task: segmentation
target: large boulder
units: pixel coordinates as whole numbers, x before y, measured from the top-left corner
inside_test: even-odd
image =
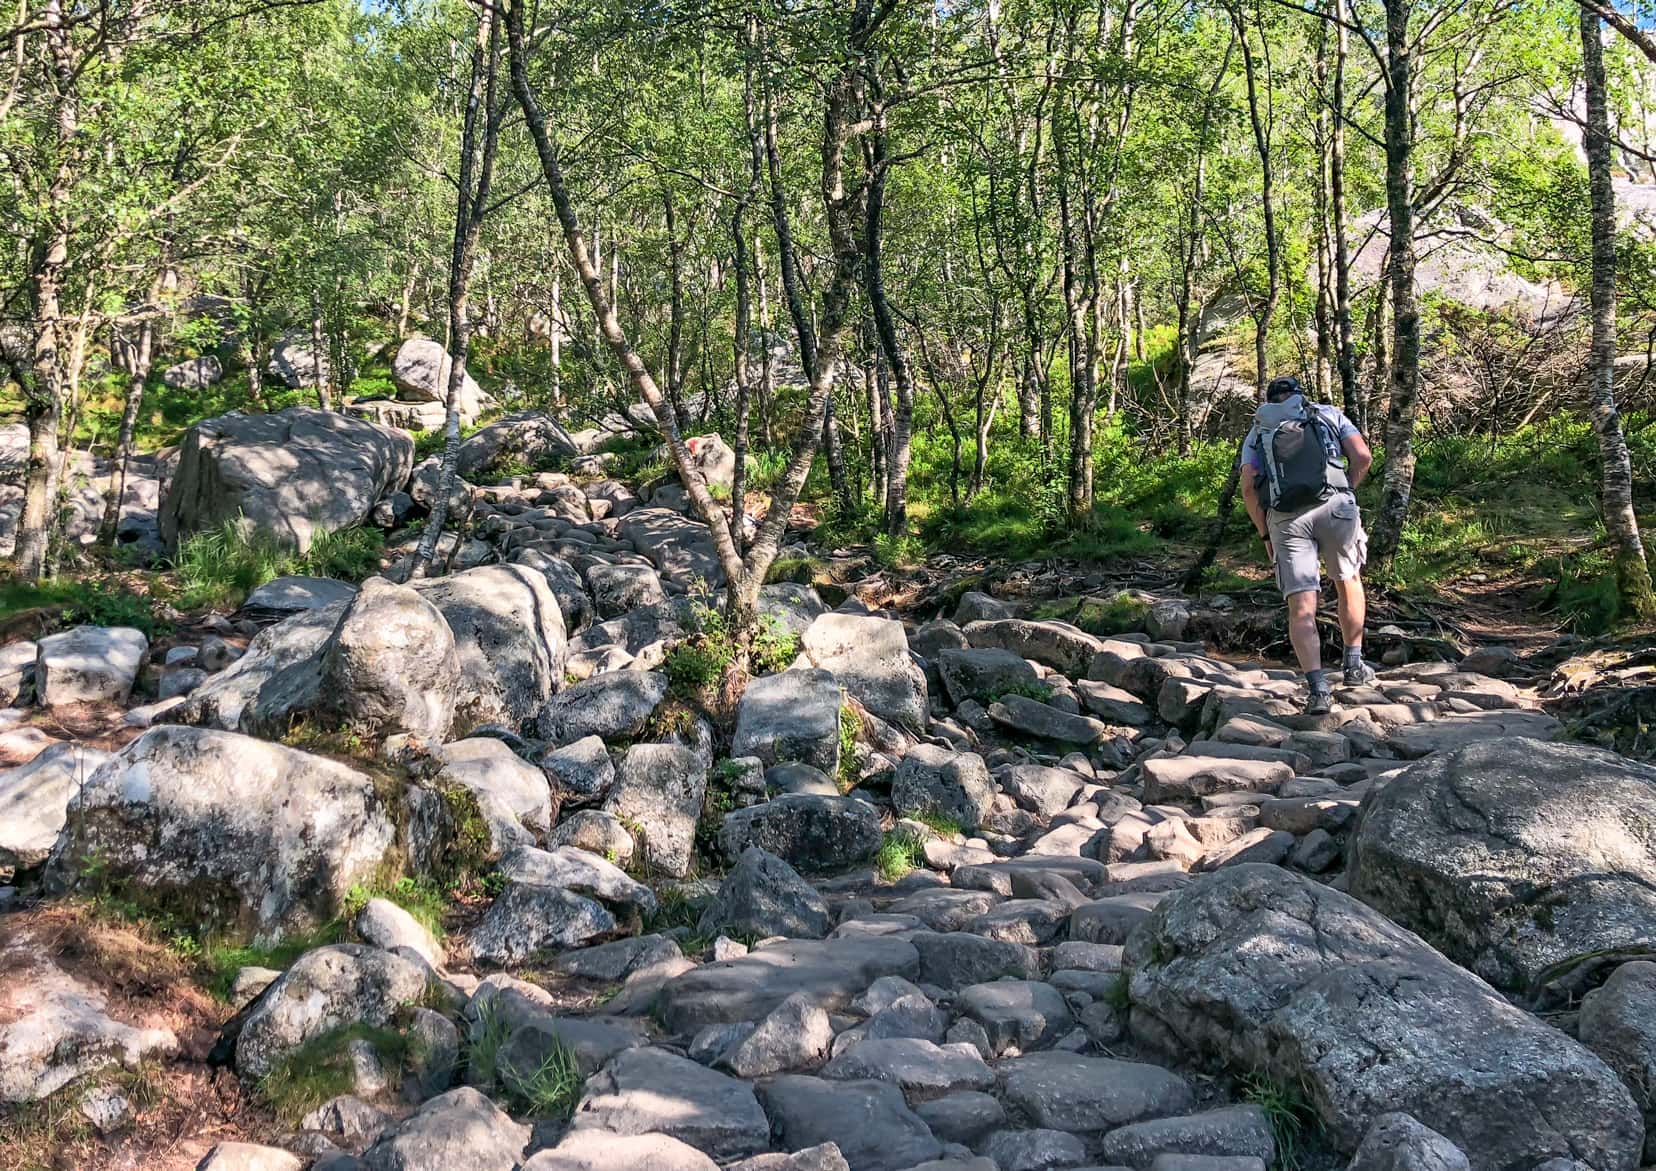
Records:
[[[161,379],[166,386],[176,389],[200,390],[216,384],[223,376],[222,362],[215,356],[210,354],[179,362],[162,370]]]
[[[596,1127],[623,1135],[667,1134],[717,1159],[730,1160],[754,1154],[769,1146],[770,1126],[749,1084],[662,1049],[633,1047],[620,1052],[600,1073],[589,1079],[573,1116],[574,1128]]]
[[[94,747],[63,741],[49,747],[22,766],[0,772],[0,867],[25,868],[38,865],[48,857],[65,823],[67,807],[78,789],[97,769],[112,758],[111,754]]]
[[[786,671],[752,680],[741,697],[731,754],[735,757],[754,756],[767,765],[791,762],[806,763],[830,776],[837,774],[840,760],[840,712],[842,697],[837,679],[830,670],[810,669]]]
[[[318,927],[336,918],[352,885],[371,881],[395,843],[395,825],[372,779],[339,762],[238,734],[197,728],[154,726],[94,772],[67,808],[76,832],[61,836],[50,864],[54,873],[70,878],[83,874],[174,905],[184,900],[205,919],[254,930],[265,939]]]
[[[773,936],[819,939],[826,936],[833,922],[824,898],[784,860],[755,846],[744,851],[721,885],[716,898],[703,917],[700,927],[704,933],[719,931],[738,936],[766,937]]]
[[[976,830],[993,806],[995,788],[982,757],[971,752],[956,752],[929,744],[920,744],[913,747],[898,766],[892,786],[892,805],[901,815],[941,817],[967,832]]]
[[[390,373],[401,398],[406,401],[446,403],[452,360],[441,343],[425,337],[412,337],[403,342],[392,359]],[[470,425],[493,403],[467,372],[463,371],[458,406],[462,424]]]
[[[366,581],[335,629],[320,659],[319,706],[353,727],[371,729],[375,734],[406,733],[432,743],[441,743],[448,734],[460,681],[460,666],[452,633],[442,613],[417,591],[374,577]]]
[[[1644,1114],[1646,1133],[1644,1155],[1646,1163],[1656,1162],[1656,961],[1635,961],[1619,965],[1604,984],[1583,997],[1578,1023],[1580,1040],[1609,1064],[1629,1087]]]
[[[554,459],[579,454],[573,441],[563,427],[547,413],[527,411],[507,415],[481,428],[461,442],[457,459],[457,470],[465,480],[480,483],[485,482],[485,473],[495,470],[508,461],[540,466]]]
[[[801,648],[811,665],[832,672],[842,686],[876,717],[912,731],[923,731],[927,725],[928,706],[925,674],[909,651],[906,635],[900,621],[872,616],[831,612],[818,616],[801,636]]]
[[[590,736],[596,736],[606,740],[631,739],[638,736],[667,696],[669,682],[663,673],[621,669],[597,675],[566,688],[545,705],[536,719],[539,736],[558,746],[571,744]]]
[[[1638,1166],[1644,1131],[1637,1105],[1606,1064],[1574,1040],[1511,1004],[1409,932],[1355,899],[1273,865],[1244,864],[1217,872],[1165,898],[1128,939],[1122,964],[1129,977],[1132,1031],[1141,1041],[1195,1062],[1249,1070],[1302,1089],[1338,1149],[1353,1151],[1377,1116],[1406,1111],[1463,1148],[1477,1171],[1530,1167],[1552,1156],[1571,1156],[1603,1171],[1629,1171]]]
[[[883,841],[879,814],[873,806],[859,799],[800,793],[780,796],[766,802],[733,811],[725,816],[719,837],[720,849],[733,860],[753,845],[784,859],[799,870],[815,872],[843,869],[868,860],[878,851]]]
[[[39,639],[34,674],[37,699],[44,706],[106,701],[125,704],[149,646],[143,632],[131,627],[80,626]]]
[[[1499,987],[1525,991],[1548,966],[1579,955],[1656,940],[1656,769],[1599,749],[1524,739],[1486,740],[1417,764],[1366,799],[1350,852],[1350,892]]]
[[[287,1054],[321,1035],[351,1025],[385,1026],[401,1008],[421,1000],[427,989],[427,970],[423,964],[367,945],[342,944],[316,948],[299,957],[259,998],[243,1022],[235,1044],[236,1071],[246,1079],[264,1076]]]
[[[602,808],[635,829],[645,862],[654,869],[676,879],[689,874],[696,828],[706,791],[706,765],[694,750],[675,744],[646,743],[629,747],[618,768],[615,781]]]
[[[619,521],[619,535],[650,561],[663,576],[687,586],[698,583],[708,590],[717,590],[724,585],[724,573],[709,530],[706,525],[671,509],[652,507],[630,511]]]
[[[1072,678],[1085,675],[1095,654],[1104,648],[1100,640],[1064,622],[1002,618],[968,622],[963,629],[973,648],[996,648],[1012,652],[1023,658],[1033,660]]]
[[[563,614],[543,575],[520,565],[487,565],[448,576],[416,582],[412,586],[440,610],[453,633],[461,670],[455,715],[456,733],[487,722],[520,727],[535,717],[550,696],[562,686],[567,645]]]
[[[413,442],[408,433],[337,413],[295,406],[270,414],[229,413],[189,427],[180,446],[177,468],[168,485],[159,513],[161,537],[170,547],[182,537],[233,520],[301,550],[307,549],[315,532],[339,530],[364,522],[378,498],[408,481],[413,462]]]
[[[709,487],[722,488],[726,493],[733,489],[736,460],[734,451],[717,432],[685,438],[684,443],[693,464]],[[665,461],[671,458],[664,445],[656,454]]]
[[[515,847],[528,844],[550,829],[553,815],[553,797],[546,775],[540,768],[516,755],[506,743],[493,737],[480,736],[461,739],[439,747],[435,755],[441,766],[435,780],[439,786],[456,786],[469,792],[487,829],[491,854],[503,854]]]
[[[265,713],[278,710],[283,703],[291,703],[297,687],[317,675],[319,657],[344,614],[354,590],[342,600],[331,601],[317,607],[300,609],[256,634],[245,653],[228,667],[212,676],[166,717],[173,722],[211,727],[231,731],[253,731]]]

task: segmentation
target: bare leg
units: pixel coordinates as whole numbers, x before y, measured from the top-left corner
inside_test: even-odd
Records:
[[[1321,670],[1321,648],[1315,618],[1319,595],[1317,590],[1305,590],[1288,595],[1286,599],[1288,613],[1290,639],[1301,670],[1307,673]]]
[[[1366,618],[1366,598],[1361,576],[1355,576],[1349,579],[1335,582],[1339,618],[1344,644],[1346,648],[1361,648]]]

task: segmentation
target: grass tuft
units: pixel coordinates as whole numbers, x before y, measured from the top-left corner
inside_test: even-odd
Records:
[[[308,1112],[341,1095],[353,1092],[356,1083],[348,1049],[353,1041],[364,1040],[370,1043],[392,1081],[399,1077],[409,1040],[396,1030],[357,1023],[322,1034],[288,1052],[258,1082],[258,1094],[282,1121],[295,1126]]]
[[[238,606],[253,590],[278,576],[300,574],[358,581],[377,572],[384,539],[377,529],[361,527],[316,531],[305,553],[236,520],[227,520],[217,527],[182,539],[174,563],[183,608]]]
[[[1261,1108],[1265,1113],[1273,1133],[1277,1154],[1273,1167],[1277,1171],[1299,1171],[1305,1137],[1320,1128],[1316,1116],[1302,1092],[1261,1075],[1249,1075],[1242,1080],[1240,1087],[1242,1100]]]
[[[513,1078],[512,1096],[530,1116],[539,1119],[567,1120],[572,1114],[584,1087],[574,1050],[562,1041],[552,1039],[541,1064],[528,1075]]]
[[[881,846],[875,856],[874,865],[881,878],[888,882],[895,882],[917,868],[924,860],[924,847],[921,841],[910,833],[895,831],[886,834]]]

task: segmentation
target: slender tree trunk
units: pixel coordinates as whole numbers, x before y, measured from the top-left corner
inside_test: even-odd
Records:
[[[1261,167],[1261,207],[1266,250],[1267,288],[1256,314],[1255,348],[1258,397],[1263,401],[1270,376],[1267,366],[1267,347],[1268,333],[1280,293],[1280,240],[1275,221],[1274,168],[1271,156],[1271,119],[1268,110],[1262,113],[1260,91],[1255,60],[1240,13],[1233,9],[1237,39],[1241,41],[1250,122]],[[1265,101],[1270,103],[1270,79],[1267,75]]]
[[[151,285],[135,339],[121,338],[119,323],[111,327],[112,340],[118,362],[127,376],[128,383],[116,450],[111,464],[99,537],[101,543],[110,546],[114,544],[135,444],[135,432],[153,359],[154,322],[162,281],[159,277]]]
[[[561,411],[563,404],[561,372],[563,333],[563,325],[561,295],[561,268],[554,271],[551,292],[550,336],[551,398],[554,409]]]
[[[454,490],[461,439],[460,398],[464,384],[471,337],[469,300],[477,246],[491,191],[501,111],[497,88],[500,54],[498,10],[491,7],[486,17],[480,14],[473,51],[470,86],[462,128],[455,222],[448,283],[449,362],[445,401],[445,441],[436,495],[411,568],[411,577],[425,577],[435,556],[447,516],[449,498]]]
[[[891,375],[894,397],[888,448],[884,510],[884,532],[893,539],[903,536],[907,527],[907,494],[914,406],[913,376],[885,291],[882,257],[884,196],[888,170],[885,128],[878,116],[871,137],[872,146],[863,252],[864,285],[877,338]]]
[[[1585,79],[1587,119],[1584,136],[1590,179],[1592,255],[1591,309],[1592,321],[1590,418],[1599,444],[1601,467],[1601,503],[1607,533],[1615,549],[1616,582],[1624,613],[1646,622],[1656,617],[1656,602],[1633,503],[1631,460],[1615,399],[1614,368],[1616,349],[1616,213],[1601,24],[1598,15],[1583,7],[1579,13]]]
[[[332,411],[332,398],[330,388],[331,371],[328,361],[328,348],[324,328],[322,301],[319,293],[312,292],[310,332],[313,377],[319,407],[325,411]]]
[[[1415,265],[1412,157],[1413,127],[1411,100],[1413,70],[1408,22],[1412,0],[1385,0],[1388,55],[1385,100],[1386,184],[1390,231],[1392,313],[1391,400],[1387,410],[1383,490],[1370,543],[1370,554],[1379,564],[1386,564],[1397,551],[1410,500],[1415,467],[1413,432],[1418,410],[1419,319],[1415,283]]]
[[[68,207],[75,183],[74,148],[79,125],[76,69],[60,0],[47,0],[44,11],[46,60],[43,66],[54,82],[53,107],[57,164],[44,209],[46,232],[33,257],[30,290],[34,319],[31,385],[26,387],[25,411],[29,432],[24,501],[15,549],[19,577],[26,581],[39,581],[46,567],[52,505],[56,496],[60,425],[63,400],[63,363],[60,351],[62,322],[61,293],[64,272],[69,260],[71,226]]]
[[[1337,366],[1341,397],[1345,412],[1359,428],[1366,428],[1367,421],[1359,389],[1353,325],[1350,252],[1345,202],[1345,106],[1344,89],[1347,58],[1347,31],[1344,24],[1345,0],[1328,0],[1334,16],[1335,55],[1332,84],[1333,117],[1330,130],[1329,169],[1329,194],[1333,236],[1334,313]]]

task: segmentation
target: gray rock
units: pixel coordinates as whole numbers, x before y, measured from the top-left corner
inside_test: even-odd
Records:
[[[1031,1129],[1027,1130],[1002,1130],[990,1136],[982,1148],[1000,1171],[1046,1171],[1050,1169],[1075,1167],[1085,1162],[1087,1149],[1082,1141],[1072,1134],[1050,1129]]]
[[[761,587],[759,612],[775,621],[781,630],[796,635],[802,634],[816,617],[828,610],[815,589],[810,586],[792,582],[778,582]]]
[[[727,857],[735,858],[752,845],[779,856],[804,873],[842,869],[870,859],[884,842],[879,816],[873,806],[854,798],[798,794],[784,796],[726,814],[719,836],[720,848]]]
[[[410,337],[401,343],[391,361],[390,372],[401,398],[406,401],[445,403],[452,378],[452,359],[441,342],[423,337]],[[461,370],[457,402],[462,424],[468,425],[476,421],[491,401],[467,371]]]
[[[483,482],[482,477],[507,461],[521,462],[534,466],[577,455],[576,446],[564,428],[547,413],[524,411],[506,415],[465,437],[458,452],[457,469],[461,476],[474,482]],[[468,374],[464,394],[475,398],[478,393]],[[440,373],[439,380],[446,396],[446,373]]]
[[[111,702],[125,704],[148,650],[148,641],[141,631],[128,627],[83,626],[39,639],[34,674],[37,701],[45,707],[77,703]]]
[[[353,1095],[346,1094],[332,1099],[306,1114],[299,1123],[303,1131],[323,1134],[333,1141],[358,1149],[375,1141],[393,1121],[392,1116],[385,1111]]]
[[[1129,692],[1099,681],[1083,680],[1076,683],[1076,691],[1089,712],[1108,723],[1137,726],[1149,723],[1154,715],[1149,706],[1145,705]]]
[[[355,585],[335,579],[300,575],[289,575],[275,578],[253,590],[243,603],[242,612],[268,619],[283,619],[314,610],[333,609],[335,619],[358,590]]]
[[[232,520],[305,551],[317,530],[334,531],[362,523],[380,496],[403,485],[413,466],[413,439],[405,432],[338,413],[305,407],[293,407],[267,414],[232,413],[198,422],[186,431],[158,515],[161,538],[170,548],[182,537]]]
[[[180,667],[169,669],[163,673],[157,687],[158,699],[163,700],[185,697],[205,682],[209,677],[205,670],[195,667]]]
[[[1632,1100],[1608,1068],[1585,1048],[1512,1006],[1408,932],[1348,896],[1274,866],[1244,865],[1223,870],[1167,897],[1128,941],[1123,963],[1130,976],[1131,1029],[1142,1040],[1191,1060],[1253,1069],[1287,1084],[1302,1085],[1337,1148],[1352,1150],[1377,1115],[1405,1111],[1464,1147],[1477,1171],[1494,1171],[1567,1152],[1620,1171],[1636,1166],[1643,1124]]]
[[[812,1067],[824,1059],[834,1038],[833,1026],[825,1010],[814,1003],[809,993],[797,993],[785,999],[728,1051],[721,1061],[738,1077],[753,1078]]]
[[[161,375],[164,384],[175,389],[204,389],[218,382],[223,376],[223,365],[215,355],[207,354],[176,363],[165,368]]]
[[[754,756],[768,766],[794,761],[820,770],[831,777],[838,772],[840,757],[840,711],[842,699],[838,680],[829,670],[809,669],[785,671],[753,680],[744,691],[739,704],[731,752],[732,757]]]
[[[322,654],[319,706],[353,726],[378,734],[405,733],[435,745],[446,739],[453,719],[461,672],[453,634],[438,607],[415,590],[370,577],[350,604]]]
[[[969,643],[958,625],[945,619],[925,623],[909,636],[910,649],[932,664],[938,663],[940,655],[945,651],[969,649]]]
[[[1010,605],[988,594],[977,591],[966,591],[961,595],[954,614],[954,622],[963,627],[971,622],[987,620],[1006,619],[1013,617],[1013,611]]]
[[[1050,767],[1036,764],[1021,764],[1007,767],[999,775],[1002,787],[1021,807],[1042,817],[1050,818],[1068,808],[1087,782],[1084,778],[1067,769]]]
[[[33,685],[33,675],[39,649],[37,643],[26,641],[16,641],[0,647],[0,706],[9,707],[16,705]]]
[[[248,732],[267,719],[266,713],[290,711],[293,704],[315,700],[319,691],[320,657],[355,591],[355,587],[348,587],[344,599],[298,610],[257,634],[241,657],[192,692],[185,702],[171,712],[171,722]],[[296,693],[293,684],[296,679],[302,685]]]
[[[913,1109],[939,1140],[973,1146],[987,1133],[1003,1125],[1007,1117],[1000,1102],[990,1094],[970,1091],[965,1091],[916,1104]]]
[[[420,1007],[411,1010],[405,1032],[410,1042],[403,1093],[424,1101],[450,1088],[460,1059],[460,1036],[456,1025],[446,1017],[432,1009]]]
[[[1377,1116],[1362,1141],[1346,1171],[1468,1171],[1469,1163],[1465,1154],[1449,1140],[1405,1113],[1391,1113]]]
[[[1415,929],[1443,952],[1498,987],[1525,991],[1544,969],[1567,958],[1656,939],[1656,819],[1656,770],[1600,749],[1519,739],[1482,742],[1422,762],[1368,797],[1350,849],[1350,892],[1404,926]]]
[[[562,684],[567,647],[562,613],[542,574],[518,565],[484,565],[444,577],[419,581],[412,586],[441,611],[453,633],[462,676],[457,696],[454,733],[458,734],[479,724],[500,723],[517,729],[533,718]]]
[[[1437,753],[1448,753],[1483,742],[1508,742],[1522,738],[1547,741],[1562,735],[1563,727],[1555,718],[1542,712],[1522,710],[1492,710],[1446,717],[1426,723],[1412,723],[1393,728],[1386,734],[1385,746],[1400,758],[1414,760]]]
[[[663,1134],[624,1135],[596,1127],[582,1127],[568,1131],[556,1146],[539,1151],[522,1165],[522,1171],[620,1171],[627,1168],[647,1168],[651,1171],[718,1171],[718,1164],[692,1146]]]
[[[718,894],[701,920],[700,930],[706,935],[720,931],[759,938],[775,936],[812,939],[823,939],[832,927],[832,917],[822,896],[782,859],[759,848],[748,847],[720,885]]]
[[[581,849],[621,865],[629,863],[636,849],[632,836],[620,820],[614,814],[598,809],[579,810],[562,821],[547,838],[548,845],[555,848],[566,846]]]
[[[1066,623],[1005,618],[996,620],[981,620],[964,623],[964,631],[973,647],[1003,649],[1039,663],[1071,678],[1086,675],[1092,659],[1103,647],[1099,640]]]
[[[54,943],[28,929],[10,931],[0,946],[0,968],[7,976],[0,984],[0,1103],[27,1103],[45,1099],[80,1077],[114,1065],[136,1071],[144,1061],[167,1057],[178,1049],[178,1039],[169,1029],[128,1024],[113,1016],[104,992],[64,971],[47,955]]]
[[[817,617],[801,637],[801,649],[813,666],[831,671],[840,684],[873,715],[909,731],[924,731],[928,717],[927,691],[924,673],[911,656],[903,626],[896,620],[863,615],[827,613]]]
[[[603,740],[595,735],[589,735],[565,746],[542,754],[538,762],[552,784],[563,794],[585,799],[600,799],[606,795],[614,781],[615,770]]]
[[[766,792],[772,795],[803,794],[836,798],[841,795],[837,784],[821,770],[809,765],[789,762],[772,766],[763,773]]]
[[[643,565],[622,564],[618,565],[594,565],[587,571],[587,581],[598,618],[606,620],[642,606],[664,603],[667,599],[655,569]]]
[[[566,688],[544,706],[538,717],[537,726],[541,736],[557,745],[568,745],[593,735],[606,740],[630,739],[638,736],[667,695],[668,681],[664,673],[624,670],[600,674]]]
[[[841,1051],[820,1070],[820,1077],[837,1080],[873,1080],[896,1084],[908,1095],[935,1096],[966,1090],[984,1091],[994,1085],[995,1075],[975,1050],[963,1052],[960,1046],[941,1047],[930,1041],[917,1038],[863,1039]]]
[[[642,915],[653,915],[657,906],[656,894],[649,887],[636,881],[615,865],[598,855],[572,847],[559,847],[549,851],[530,847],[521,847],[504,856],[497,871],[507,882],[554,887],[596,899],[610,905],[636,909]]]
[[[1644,1115],[1646,1132],[1644,1156],[1646,1162],[1656,1161],[1656,962],[1636,961],[1620,964],[1603,985],[1583,997],[1578,1024],[1578,1037],[1613,1069],[1630,1090]]]
[[[645,862],[652,868],[671,877],[682,878],[689,872],[696,828],[706,790],[706,766],[694,750],[671,744],[635,744],[627,751],[617,771],[616,779],[603,808],[637,831],[643,840],[638,844]]]
[[[1038,678],[1034,669],[1020,654],[994,647],[963,649],[942,649],[936,659],[938,671],[951,704],[958,705],[969,698],[988,703],[998,699],[1008,691],[1038,686]]]
[[[614,916],[598,902],[558,887],[534,883],[510,882],[469,935],[470,948],[474,959],[497,964],[520,964],[545,949],[578,947],[618,929]]]
[[[376,875],[396,837],[394,822],[371,778],[333,760],[232,733],[164,725],[150,729],[92,774],[67,808],[77,832],[61,837],[50,862],[54,874],[69,880],[94,865],[101,882],[117,881],[156,895],[192,892],[205,917],[217,914],[272,939],[286,930],[310,930],[337,917],[349,888]]]
[[[563,617],[567,634],[573,637],[588,629],[595,617],[594,604],[578,571],[566,561],[559,557],[552,556],[539,549],[526,547],[515,550],[507,560],[540,573],[545,579],[548,587],[556,598]]]
[[[952,989],[998,980],[1007,976],[1027,978],[1037,975],[1038,961],[1034,948],[1018,942],[988,938],[968,932],[915,932],[909,937],[920,956],[920,978],[929,984]]]
[[[1107,1160],[1136,1168],[1147,1167],[1158,1155],[1166,1154],[1252,1156],[1271,1164],[1277,1157],[1277,1149],[1270,1119],[1261,1106],[1236,1104],[1195,1114],[1140,1121],[1113,1130],[1103,1138],[1101,1154]]]
[[[759,1020],[794,992],[808,994],[815,1003],[830,1011],[843,1007],[881,976],[896,975],[909,979],[918,975],[919,957],[913,945],[898,938],[865,936],[819,941],[794,940],[768,946],[739,958],[698,967],[668,982],[662,990],[658,1009],[663,1026],[676,1035],[690,1035],[710,1024]]]
[[[367,1171],[504,1171],[520,1164],[531,1137],[531,1127],[515,1123],[477,1090],[461,1086],[424,1103],[417,1112],[379,1140],[363,1157]]]
[[[304,954],[265,991],[244,1021],[235,1045],[235,1069],[243,1078],[258,1078],[269,1072],[287,1053],[326,1033],[350,1024],[387,1025],[399,1009],[422,998],[428,985],[424,967],[387,952],[360,945],[340,944],[317,948]]]
[[[526,845],[549,827],[552,813],[551,795],[543,772],[511,751],[505,743],[492,737],[478,736],[446,744],[435,754],[441,768],[436,777],[440,785],[460,786],[474,797],[479,811],[490,832],[492,854],[502,854],[519,845]]]
[[[575,1128],[595,1127],[624,1135],[665,1134],[698,1149],[714,1159],[729,1160],[753,1154],[769,1146],[770,1128],[749,1084],[710,1070],[688,1059],[652,1047],[624,1050],[588,1082],[573,1118]]]
[[[1024,1051],[1047,1047],[1075,1027],[1074,1018],[1063,995],[1051,985],[1035,980],[1000,980],[966,987],[957,996],[956,1011],[982,1024],[996,1053],[1003,1053],[1012,1046]]]
[[[903,1171],[940,1155],[943,1149],[922,1120],[906,1106],[901,1089],[888,1083],[865,1081],[834,1081],[798,1075],[783,1075],[763,1086],[765,1105],[779,1147],[795,1152],[827,1142],[835,1142],[851,1171]]]
[[[356,932],[368,943],[387,952],[404,946],[419,954],[433,969],[440,969],[446,961],[444,949],[431,932],[405,909],[389,900],[375,897],[369,900],[358,914],[355,923]]]
[[[619,535],[650,561],[665,578],[687,585],[700,581],[710,592],[724,585],[724,572],[707,526],[669,508],[649,507],[630,511],[620,520]]]
[[[892,785],[892,803],[899,816],[930,815],[948,820],[967,832],[975,831],[992,808],[995,791],[982,757],[975,753],[954,751],[923,743],[914,746],[898,765]]]
[[[1012,694],[988,706],[989,716],[997,723],[1029,736],[1068,744],[1091,745],[1101,740],[1108,731],[1106,725],[1089,717],[1063,711],[1058,708],[1024,696]]]
[[[196,1166],[196,1171],[302,1171],[304,1164],[298,1157],[280,1148],[241,1142],[221,1142],[216,1144]]]
[[[1194,1093],[1182,1078],[1154,1065],[1054,1052],[1030,1054],[1011,1060],[1000,1067],[1002,1097],[1025,1112],[1038,1126],[1074,1133],[1101,1132],[1143,1119],[1170,1114],[1187,1108],[1194,1103]]]
[[[1206,756],[1169,756],[1148,759],[1142,762],[1144,785],[1142,797],[1146,803],[1173,802],[1191,802],[1203,796],[1237,791],[1271,793],[1294,775],[1293,766],[1280,762]]]
[[[0,772],[0,847],[0,867],[29,868],[38,865],[48,857],[66,821],[67,809],[72,799],[96,770],[113,758],[109,752],[72,742],[61,742],[45,749],[24,765]]]

